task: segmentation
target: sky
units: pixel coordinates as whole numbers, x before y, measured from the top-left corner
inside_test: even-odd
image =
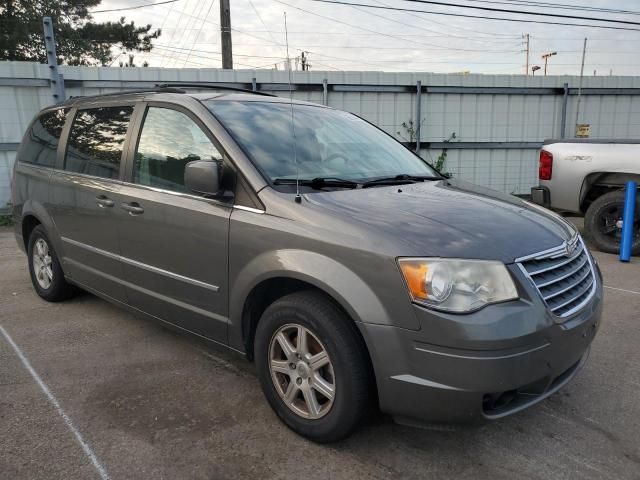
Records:
[[[625,14],[552,8],[544,5],[531,5],[535,0],[440,0],[447,3],[621,20],[638,24],[599,23],[603,25],[633,29],[638,31],[568,26],[569,22],[593,24],[597,22],[537,16],[526,16],[419,3],[405,0],[338,0],[352,3],[420,10],[432,13],[421,13],[323,3],[311,0],[230,0],[234,63],[235,69],[283,69],[286,52],[284,17],[285,11],[288,30],[289,54],[292,59],[306,51],[311,70],[435,72],[444,73],[522,74],[525,70],[525,35],[529,33],[530,51],[530,68],[535,65],[543,67],[536,74],[541,75],[545,64],[540,55],[550,52],[558,52],[548,62],[548,75],[580,74],[584,38],[588,38],[584,75],[640,75],[640,1],[636,0],[539,0],[542,4],[626,10]],[[135,53],[135,64],[147,61],[152,67],[189,68],[221,68],[219,12],[219,0],[179,0],[174,2],[128,10],[94,13],[95,21],[117,20],[121,17],[163,30],[151,54]],[[163,0],[105,0],[93,10],[117,9],[152,4]],[[512,22],[441,15],[434,12],[457,14],[514,18],[563,23],[559,25]],[[113,64],[127,60],[122,55]]]

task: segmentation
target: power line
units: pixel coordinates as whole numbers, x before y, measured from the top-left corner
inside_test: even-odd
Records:
[[[473,33],[477,35],[487,35],[494,39],[501,36],[504,37],[511,37],[513,38],[518,37],[508,34],[504,34],[496,32],[485,32],[472,29],[455,25],[448,23],[447,24],[422,16],[421,18],[426,21],[433,24],[444,26],[447,30],[451,29],[451,28],[468,32]],[[385,3],[384,3],[379,0],[373,0],[375,3],[389,7],[393,6]],[[436,32],[441,34],[444,32]],[[456,35],[448,34],[454,36]]]
[[[243,55],[234,53],[234,56],[243,57],[260,58],[267,59],[269,58],[279,60],[276,64],[285,63],[286,59],[285,57],[254,55]],[[275,63],[269,63],[262,66],[256,66],[235,62],[237,65],[246,66],[257,69],[272,67]],[[206,56],[202,54],[192,54],[193,57],[206,60],[221,60],[217,57]],[[171,49],[186,50],[186,48],[157,46],[160,50],[172,51]],[[341,71],[339,68],[316,61],[314,63],[334,70]],[[216,52],[197,50],[193,50],[196,52],[200,52],[212,55],[221,55],[221,52]],[[214,68],[209,65],[194,62],[190,60],[186,63],[190,63],[207,67]],[[185,55],[185,52],[179,51],[176,53]],[[157,54],[150,53],[150,55],[155,55]]]
[[[191,10],[196,16],[192,18],[188,18],[185,27],[181,32],[180,38],[177,42],[177,44],[183,44],[185,41],[188,42],[191,34],[192,29],[188,28],[192,26],[195,27],[199,24],[197,20],[201,18],[202,9],[206,7],[206,2],[202,1],[198,1],[195,5]],[[178,68],[178,64],[180,60],[176,55],[172,55],[172,63],[173,67]],[[196,10],[199,12],[196,15]]]
[[[269,35],[276,45],[278,42],[274,37],[271,31],[268,30],[268,28],[259,12],[252,1],[253,0],[247,0],[250,5],[258,18],[265,29],[269,34]]]
[[[168,11],[163,19],[160,29],[160,31],[163,31],[163,29],[175,5],[173,2],[169,8],[165,7],[160,8],[164,8]],[[162,65],[165,61],[164,57],[161,57],[161,60],[160,65]],[[172,39],[175,33],[175,30],[171,33],[171,37]]]
[[[402,37],[438,38],[457,38],[467,40],[473,39],[485,43],[493,43],[512,42],[520,38],[521,34],[501,34],[506,38],[492,38],[455,35],[435,31],[433,32],[438,33],[434,35],[399,33],[395,35]],[[355,36],[373,36],[378,34],[376,33],[333,32],[327,31],[291,31],[288,35],[332,35]],[[251,30],[243,29],[242,33],[270,33],[283,34],[284,32],[276,30]],[[178,28],[170,27],[162,28],[163,31],[175,30]],[[197,30],[197,28],[187,29],[190,30]],[[476,31],[469,30],[471,33]],[[606,41],[611,39],[602,39]],[[180,28],[181,31],[186,29]],[[277,41],[275,43],[280,44]],[[432,22],[433,20],[428,20]]]
[[[186,18],[185,24],[185,28],[180,30],[180,36],[176,43],[177,45],[181,45],[185,41],[185,37],[188,41],[189,35],[189,31],[188,27],[197,25],[197,21],[201,17],[198,15],[196,15],[196,9],[200,6],[200,11],[204,5],[204,2],[197,0],[193,6],[190,1],[184,6],[193,14]],[[178,67],[178,59],[176,55],[172,55],[167,65],[168,67],[170,63],[174,67]]]
[[[163,55],[160,65],[162,67],[169,64],[170,61],[173,60],[174,56],[173,54],[169,55]],[[177,28],[172,31],[171,36],[169,39],[169,43],[172,44],[174,43],[174,38],[175,36],[185,32]],[[161,7],[167,9],[167,15],[164,20],[163,25],[168,18],[174,10],[174,5],[172,4],[170,8],[165,7]],[[179,27],[182,21],[182,16],[179,16],[175,27]],[[176,10],[177,13],[181,13],[180,11]],[[184,6],[187,7],[187,5]]]
[[[507,9],[491,7],[458,4],[432,0],[402,0],[405,1],[415,3],[453,7],[467,9],[471,9],[494,12],[506,13],[510,13],[558,18],[562,18],[574,20],[579,20],[605,22],[640,26],[640,22],[636,22],[624,20],[610,19],[559,14],[551,13],[527,11]]]
[[[384,68],[389,65],[395,65],[391,64],[383,65],[383,62],[375,63],[372,61],[370,62],[365,59],[354,59],[321,54],[315,51],[310,51],[310,53],[319,56],[330,59],[334,59],[340,61],[336,63],[350,62],[353,65],[364,65]],[[283,45],[270,35],[272,40],[256,35],[250,32],[261,32],[258,30],[244,30],[233,28],[232,29],[240,34],[249,36],[262,42],[258,45],[264,47],[264,43],[272,44],[279,47],[279,46]],[[410,34],[403,33],[391,37],[404,43],[406,42],[412,45],[414,49],[418,50],[420,43],[412,40],[416,38],[430,38],[430,35]],[[357,32],[352,33],[342,32],[318,32],[326,35],[351,35],[364,37],[386,35],[371,29],[366,29],[365,33]],[[274,62],[270,62],[263,67],[252,65],[244,64],[242,65],[251,68],[273,68]],[[189,13],[175,9],[173,13],[182,14],[187,17],[194,18],[198,18],[193,13]],[[170,52],[172,57],[179,55],[184,56],[185,54],[175,50],[171,50],[168,49],[164,51]],[[220,25],[206,18],[203,20],[207,24],[219,26]],[[478,63],[471,60],[461,60],[454,63],[460,64],[466,62],[471,63]],[[265,32],[270,33],[282,33],[276,30],[270,30],[265,26]],[[510,42],[510,39],[504,38],[506,39],[491,39],[491,41],[497,41]],[[291,33],[306,34],[313,34],[308,30]],[[344,24],[345,24],[354,28],[360,28],[354,25],[351,25],[345,22],[338,22]],[[305,50],[309,51],[308,47],[302,48],[294,47],[300,51]],[[320,48],[333,48],[328,45],[319,45]],[[338,68],[331,65],[321,64],[331,68],[341,70]],[[434,12],[418,11],[418,13],[427,14],[427,15]],[[307,13],[313,14],[313,12],[309,12],[304,9],[298,8],[297,9]],[[170,12],[175,7],[171,4],[171,8],[165,8]],[[513,62],[514,71],[519,62]],[[467,17],[477,18],[477,17],[469,15],[461,15]],[[344,47],[335,47],[338,48],[350,48],[353,46],[346,46]],[[390,49],[393,48],[401,49],[397,47],[381,47]],[[513,39],[519,37],[519,35],[512,35]],[[406,59],[407,63],[411,64],[412,60]],[[334,21],[332,18],[321,16],[322,17]],[[249,58],[260,58],[259,56],[253,57],[246,56]],[[189,61],[190,64],[194,64],[194,62]],[[213,60],[210,57],[206,60]],[[321,65],[316,60],[316,64]],[[279,3],[288,4],[285,2],[281,2]],[[314,48],[315,44],[310,46]],[[166,7],[158,7],[162,9]],[[426,50],[428,49],[424,48],[422,49]]]
[[[341,49],[363,49],[386,50],[396,50],[407,51],[407,46],[397,47],[380,46],[371,44],[365,45],[339,45],[317,44],[305,44],[305,48],[318,48]],[[520,50],[499,50],[477,49],[469,49],[464,51],[480,53],[484,52],[489,53],[500,53],[513,54],[520,53]],[[265,47],[261,44],[251,44],[237,43],[236,46],[249,47]],[[433,52],[432,48],[425,48],[415,47],[411,50],[429,52]],[[566,53],[573,52],[578,52],[578,50],[558,50],[558,52]],[[622,53],[637,54],[637,52],[619,52]],[[600,53],[612,53],[610,52],[600,51]],[[442,55],[442,52],[438,51],[438,55]]]
[[[265,67],[235,62],[238,65],[244,66],[256,69],[264,68],[267,66],[273,65],[273,63],[268,63]],[[199,54],[196,54],[192,57],[207,60],[221,60],[218,58],[210,57]],[[179,55],[185,55],[188,53],[184,51],[173,51],[169,49],[162,47],[157,47],[161,50],[163,50],[178,54]],[[213,66],[194,62],[191,59],[186,62],[210,68],[218,68]],[[221,55],[221,52],[208,52],[208,53]],[[180,49],[185,51],[186,49]],[[152,52],[151,55],[155,55]],[[279,56],[275,58],[280,58]]]
[[[521,0],[508,0],[504,1],[492,0],[470,0],[476,3],[503,4],[513,6],[515,5],[522,6],[541,7],[555,9],[580,11],[608,13],[615,14],[621,14],[640,15],[640,12],[634,11],[589,6],[553,3],[539,1]]]
[[[433,48],[457,51],[466,51],[465,49],[450,47],[445,47],[441,45],[423,42],[410,41],[397,35],[384,33],[371,29],[357,25],[352,24],[335,18],[320,14],[304,9],[280,0],[274,0],[276,2],[317,17],[322,18],[344,25],[364,31],[377,34],[377,35],[395,39],[410,43],[414,46],[417,44]],[[338,3],[346,5],[366,6],[376,8],[388,9],[390,7],[386,7],[361,4],[355,4],[343,2],[335,2],[328,0],[311,0],[314,1],[326,1],[329,3]]]
[[[101,13],[113,12],[130,10],[134,10],[147,7],[166,4],[173,3],[180,0],[167,0],[162,2],[152,3],[147,3],[147,4],[130,7],[115,8],[113,9],[97,10],[89,12],[90,14]]]
[[[618,27],[602,25],[583,24],[554,22],[538,20],[533,20],[506,18],[500,17],[478,16],[458,13],[442,12],[428,11],[395,7],[387,7],[368,4],[364,4],[351,2],[352,3],[336,0],[308,0],[316,2],[352,6],[357,6],[407,12],[414,12],[433,15],[440,15],[478,19],[489,20],[494,20],[527,23],[555,25],[579,27],[599,28],[606,29],[620,30],[640,32],[640,29],[624,27]],[[280,3],[285,3],[278,0],[274,0]],[[290,5],[293,8],[297,8]]]
[[[222,55],[222,51],[214,51],[193,49],[186,47],[180,47],[168,45],[154,45],[158,48],[169,50],[173,50],[178,51],[175,53],[189,52],[204,53],[218,55]],[[287,57],[279,56],[256,55],[238,54],[234,53],[234,56],[243,57],[254,58],[277,59],[281,60]]]
[[[189,52],[185,61],[185,64],[187,60],[188,61],[191,54],[193,50],[193,48],[197,43],[199,37],[205,24],[205,22],[208,17],[215,2],[215,0],[211,0],[207,12],[203,18],[199,29],[191,46],[191,50]]]
[[[155,47],[167,50],[177,50],[179,54],[182,51],[190,51],[214,55],[221,55],[220,51],[214,51],[198,49],[193,49],[185,47],[180,47],[162,44],[156,44]],[[435,60],[415,61],[411,59],[401,59],[399,60],[375,60],[381,63],[400,63],[404,61],[415,63],[452,63],[450,64],[466,63],[466,60],[459,60],[447,61]],[[234,53],[234,56],[252,58],[258,58],[283,60],[287,57],[277,56],[238,54]],[[321,54],[317,52],[309,52],[316,55],[324,57],[342,60],[343,61],[356,62],[360,59],[354,59]],[[516,64],[518,61],[510,62],[478,62],[474,60],[473,64]],[[554,63],[558,66],[562,65],[564,66],[579,65],[579,63]],[[385,47],[369,46],[356,48],[380,49]],[[593,63],[590,65],[609,65],[609,63]],[[559,50],[560,53],[569,52],[579,52],[577,51],[565,51]],[[396,49],[406,50],[405,48],[397,47]],[[521,51],[512,51],[515,54]],[[611,53],[609,52],[597,52],[600,53]],[[313,48],[314,45],[307,46]],[[627,53],[636,53],[634,52],[624,52]],[[319,47],[324,45],[317,45]],[[344,48],[338,46],[337,48]]]
[[[441,33],[423,27],[411,24],[380,15],[366,10],[362,8],[356,7],[352,7],[357,10],[382,19],[386,21],[421,30],[433,33]],[[446,50],[467,51],[477,51],[479,50],[474,50],[462,48],[454,48],[454,47],[436,44],[428,44],[432,48],[437,48]],[[387,5],[375,0],[378,3],[382,5],[387,6]],[[469,39],[468,36],[464,38]]]

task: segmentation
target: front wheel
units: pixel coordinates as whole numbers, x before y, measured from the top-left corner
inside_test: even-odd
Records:
[[[330,442],[339,440],[349,435],[369,412],[372,401],[372,377],[365,345],[352,321],[335,305],[319,292],[306,291],[288,295],[274,302],[264,313],[258,325],[255,341],[257,370],[263,391],[271,406],[284,423],[301,435],[318,442]]]
[[[585,228],[589,236],[600,251],[614,254],[619,253],[622,231],[622,222],[623,216],[625,195],[623,191],[614,191],[603,195],[596,199],[589,207],[585,216]],[[637,199],[633,229],[632,255],[640,255],[640,199]]]

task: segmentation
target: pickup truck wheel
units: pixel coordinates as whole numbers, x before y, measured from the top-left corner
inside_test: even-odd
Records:
[[[314,441],[323,443],[337,441],[349,435],[370,410],[372,395],[372,384],[368,358],[363,341],[351,320],[335,305],[320,292],[304,291],[285,296],[269,306],[258,323],[255,340],[255,356],[259,378],[265,395],[272,408],[284,423],[297,433]]]
[[[38,225],[33,230],[29,238],[28,247],[28,266],[32,282],[37,294],[42,298],[50,302],[58,302],[69,298],[78,291],[75,287],[67,283],[56,253],[42,225]]]
[[[585,227],[588,234],[597,248],[601,251],[609,253],[619,253],[622,231],[622,223],[624,204],[624,192],[618,191],[614,191],[601,196],[594,201],[589,207],[585,216]],[[640,197],[636,205],[632,250],[633,255],[640,255]]]

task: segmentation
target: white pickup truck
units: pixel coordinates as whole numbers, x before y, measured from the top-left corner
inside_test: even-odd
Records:
[[[532,200],[536,203],[556,211],[583,214],[585,218],[585,229],[595,245],[604,252],[618,253],[621,235],[624,198],[624,188],[627,181],[633,180],[640,184],[640,140],[565,139],[545,141],[540,153],[539,162],[539,186],[531,188]],[[634,224],[634,238],[632,250],[633,255],[640,255],[640,195],[639,193]]]

